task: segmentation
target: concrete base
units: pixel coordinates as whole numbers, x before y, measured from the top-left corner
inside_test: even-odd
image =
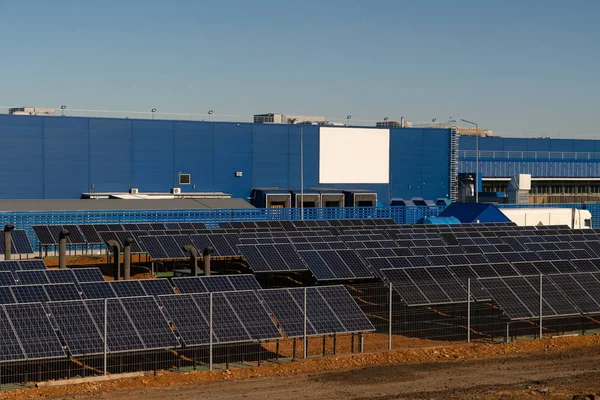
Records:
[[[54,381],[40,382],[35,384],[35,387],[41,388],[42,387],[52,387],[85,383],[94,382],[99,382],[115,380],[120,379],[130,378],[141,377],[145,376],[144,372],[131,372],[133,373],[113,374],[90,377],[60,380]]]

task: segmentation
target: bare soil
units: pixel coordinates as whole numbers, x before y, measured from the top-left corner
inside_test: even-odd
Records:
[[[15,390],[3,393],[5,399],[29,398],[122,399],[232,399],[236,398],[257,399],[299,398],[308,399],[503,399],[572,399],[575,395],[600,394],[600,336],[547,339],[509,344],[448,344],[444,346],[398,350],[388,352],[319,358],[283,363],[267,363],[260,367],[234,369],[225,371],[177,373],[161,372],[154,376],[49,388]]]

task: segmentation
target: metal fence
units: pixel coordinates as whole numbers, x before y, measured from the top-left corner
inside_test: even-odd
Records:
[[[302,358],[311,358],[364,352],[375,353],[391,350],[442,346],[470,342],[498,343],[531,340],[539,338],[569,334],[594,334],[600,329],[600,322],[592,316],[576,316],[561,318],[544,317],[545,297],[540,291],[520,295],[539,298],[541,315],[534,318],[510,321],[496,303],[490,301],[411,307],[406,306],[392,286],[385,286],[381,283],[346,285],[348,290],[375,327],[375,332],[308,336],[261,341],[221,344],[211,342],[205,345],[179,348],[169,348],[131,352],[110,352],[105,345],[104,354],[44,360],[38,360],[0,363],[0,382],[5,389],[31,382],[136,372],[155,375],[157,371],[186,372],[197,370],[221,370],[254,367],[269,363],[283,363]],[[105,299],[104,323],[97,324],[105,343],[110,342],[109,336],[115,334],[106,329],[116,316],[111,313],[111,304],[119,299]],[[209,330],[212,339],[212,314],[206,317],[210,321]],[[305,308],[304,319],[305,326],[307,313]]]

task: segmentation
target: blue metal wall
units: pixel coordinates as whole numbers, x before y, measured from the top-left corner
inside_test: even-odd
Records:
[[[480,138],[479,142],[480,158],[479,171],[483,177],[511,177],[520,173],[530,174],[534,177],[598,177],[600,173],[600,140],[550,139],[539,138],[535,139],[515,138],[495,138]],[[459,149],[459,173],[472,173],[476,172],[475,157],[475,137],[461,137]]]
[[[289,125],[92,118],[20,116],[0,115],[0,198],[44,199],[79,198],[83,192],[125,192],[134,187],[143,192],[166,192],[175,187],[181,187],[184,192],[222,191],[246,199],[253,187],[277,187],[294,190],[300,187],[300,129],[303,130],[305,187],[319,187],[319,127],[310,125],[297,126]],[[343,188],[375,190],[382,204],[387,204],[391,197],[423,197],[429,199],[448,196],[449,180],[450,129],[390,129],[390,184],[366,185],[336,185]],[[178,173],[191,173],[193,185],[177,185]],[[235,177],[235,172],[242,172],[242,177]]]

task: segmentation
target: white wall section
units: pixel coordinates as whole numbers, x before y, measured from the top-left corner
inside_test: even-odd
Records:
[[[388,129],[320,127],[319,138],[320,147],[319,152],[319,184],[380,184],[389,183],[389,161],[390,133]]]

